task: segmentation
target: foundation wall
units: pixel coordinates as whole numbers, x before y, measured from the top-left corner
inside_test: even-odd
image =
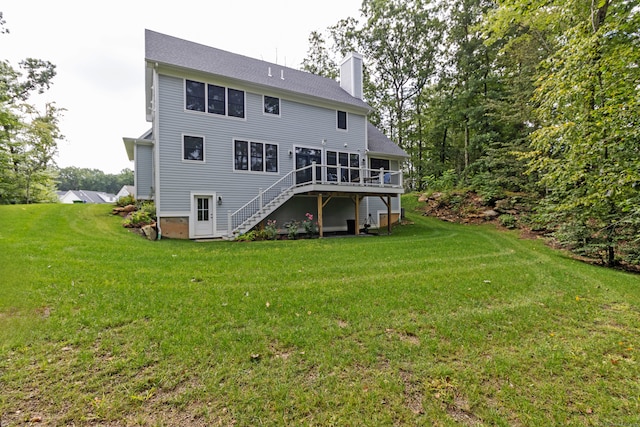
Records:
[[[162,237],[178,239],[189,239],[189,221],[188,217],[171,217],[167,218],[160,218],[160,225]]]

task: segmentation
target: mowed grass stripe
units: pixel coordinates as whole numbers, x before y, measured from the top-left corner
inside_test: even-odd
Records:
[[[152,243],[125,230],[105,206],[87,205],[0,206],[0,264],[2,269],[0,293],[0,417],[4,425],[18,425],[36,418],[47,424],[108,425],[461,425],[580,425],[639,422],[640,371],[637,363],[640,334],[638,276],[582,264],[546,247],[541,241],[521,240],[516,234],[485,227],[448,224],[410,212],[416,200],[405,195],[409,224],[395,228],[392,236],[243,243],[164,240]]]

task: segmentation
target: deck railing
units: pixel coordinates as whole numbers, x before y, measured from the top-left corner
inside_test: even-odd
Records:
[[[403,184],[402,177],[402,171],[392,171],[381,169],[374,169],[336,165],[313,164],[288,173],[265,190],[259,189],[258,195],[236,211],[228,213],[228,229],[231,233],[275,200],[284,193],[295,188],[318,184],[328,184],[340,186],[347,186],[401,188]]]

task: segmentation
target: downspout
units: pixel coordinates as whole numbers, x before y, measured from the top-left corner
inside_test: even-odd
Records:
[[[158,116],[157,111],[158,106],[156,102],[158,98],[158,63],[156,62],[153,67],[151,110],[152,120],[152,128],[154,143],[154,161],[152,166],[154,175],[154,193],[153,195],[156,208],[156,218],[157,240],[161,240],[162,236],[161,222],[161,218],[159,214],[160,198],[160,188],[159,147],[159,127],[157,117]]]

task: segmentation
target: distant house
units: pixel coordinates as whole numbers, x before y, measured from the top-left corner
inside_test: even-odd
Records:
[[[152,31],[145,30],[145,71],[146,117],[152,128],[139,137],[122,138],[129,158],[133,160],[136,200],[154,199],[161,236],[180,238],[233,238],[269,220],[275,220],[281,231],[287,222],[304,220],[306,213],[313,215],[321,233],[345,231],[356,234],[365,224],[385,229],[400,218],[403,189],[402,165],[408,154],[367,120],[372,108],[363,101],[363,57],[356,53],[349,53],[341,63],[340,82],[298,70],[217,49]]]
[[[109,193],[85,190],[70,190],[66,192],[58,192],[58,197],[60,202],[69,204],[76,203],[93,203],[98,204],[113,203],[117,200],[116,195]]]
[[[116,200],[121,198],[124,197],[131,195],[135,197],[135,187],[132,185],[124,185],[119,191],[116,195]]]

